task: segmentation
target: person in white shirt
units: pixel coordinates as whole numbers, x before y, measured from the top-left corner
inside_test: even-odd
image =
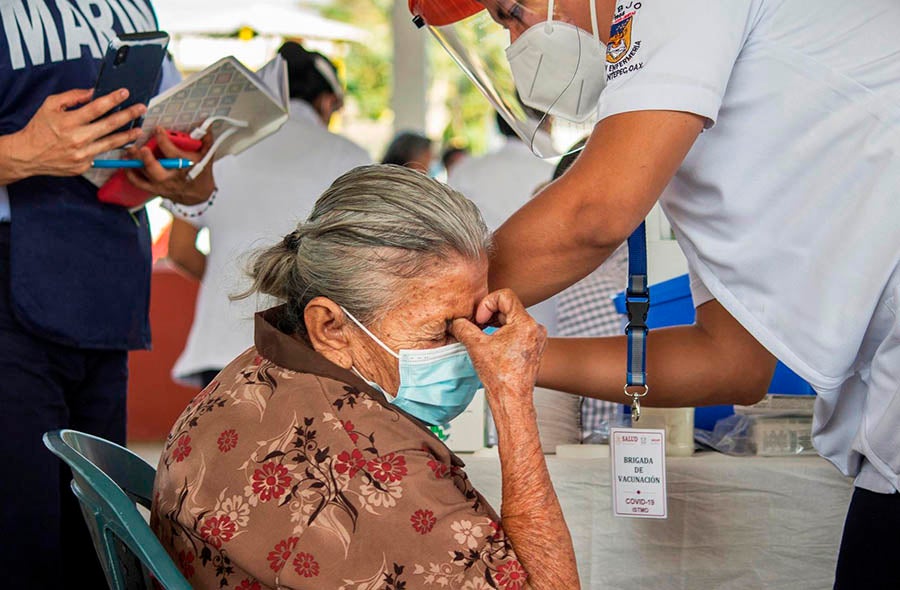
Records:
[[[696,325],[652,331],[647,342],[648,405],[696,405],[755,402],[764,395],[778,358],[817,389],[813,434],[817,451],[855,481],[836,570],[835,588],[896,588],[900,582],[900,561],[881,557],[900,553],[900,262],[900,36],[900,5],[894,0],[818,0],[653,1],[572,0],[544,3],[484,0],[461,11],[471,13],[486,7],[492,18],[509,30],[511,67],[524,100],[539,103],[551,97],[556,115],[585,120],[595,109],[598,122],[583,153],[570,170],[509,219],[495,234],[497,253],[492,260],[490,288],[511,287],[527,305],[550,296],[592,271],[635,229],[668,186],[661,202],[690,265],[697,316]],[[621,402],[626,362],[625,337],[550,342],[544,360],[540,383]],[[435,0],[412,0],[413,12],[430,26],[443,19],[428,12],[444,6]],[[579,81],[552,91],[545,83],[562,74]],[[581,49],[568,56],[556,49],[570,42]],[[568,229],[564,232],[537,231],[547,226]],[[559,66],[569,58],[573,75]]]
[[[263,302],[229,299],[249,286],[245,274],[245,253],[251,249],[275,241],[308,215],[317,197],[337,177],[355,167],[372,163],[369,154],[350,140],[328,131],[328,123],[343,104],[343,91],[334,65],[322,54],[307,51],[297,43],[287,42],[278,51],[287,62],[290,97],[290,118],[279,131],[241,154],[218,161],[215,170],[218,193],[215,205],[192,218],[182,209],[170,208],[174,216],[167,257],[177,266],[201,282],[193,321],[186,345],[172,370],[173,378],[182,383],[205,386],[229,361],[253,344],[253,315]],[[196,247],[197,232],[205,226],[209,233],[209,253],[205,255]]]
[[[530,199],[535,188],[551,179],[555,167],[550,163],[535,157],[529,148],[501,116],[496,113],[496,123],[504,142],[496,149],[481,156],[465,158],[448,173],[447,183],[473,201],[479,208],[489,228],[494,231],[510,216]]]

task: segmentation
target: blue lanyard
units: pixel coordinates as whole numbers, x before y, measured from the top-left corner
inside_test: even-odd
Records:
[[[646,224],[642,222],[628,238],[629,275],[625,301],[628,321],[625,330],[628,348],[626,384],[624,388],[625,395],[632,399],[631,417],[633,422],[640,420],[640,399],[648,394],[646,375],[646,346],[648,327],[646,322],[650,304],[650,297],[647,277]]]

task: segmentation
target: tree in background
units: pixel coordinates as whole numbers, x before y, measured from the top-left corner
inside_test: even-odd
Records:
[[[391,12],[394,0],[328,0],[319,6],[320,13],[325,17],[364,28],[372,33],[366,43],[349,43],[346,55],[346,80],[348,97],[356,103],[360,116],[373,121],[389,121],[391,117],[390,98],[393,70]],[[438,112],[448,121],[439,138],[443,145],[463,144],[468,146],[474,155],[487,151],[494,120],[494,110],[446,52],[439,50],[434,41],[428,41],[428,62],[433,92],[429,92],[429,113]],[[501,36],[494,39],[484,53],[487,65],[504,64],[507,39]]]

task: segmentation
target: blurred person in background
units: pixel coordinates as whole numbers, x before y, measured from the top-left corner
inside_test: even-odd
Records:
[[[495,119],[497,128],[503,138],[503,144],[498,148],[481,156],[471,157],[459,163],[448,175],[448,184],[465,195],[479,207],[489,228],[495,230],[530,199],[535,187],[550,180],[554,169],[553,164],[535,157],[529,146],[524,143],[501,115],[496,112]]]
[[[441,164],[444,171],[445,177],[449,175],[450,171],[458,164],[466,159],[470,153],[468,148],[460,145],[451,144],[443,150],[441,157]]]
[[[433,141],[426,136],[420,133],[412,131],[403,131],[396,134],[388,146],[381,161],[382,164],[392,164],[410,168],[426,174],[431,172],[433,157]]]
[[[178,267],[201,283],[197,298],[194,318],[186,345],[173,369],[173,379],[186,384],[204,386],[235,356],[253,344],[253,316],[259,302],[247,300],[231,301],[229,296],[244,289],[241,258],[248,250],[286,232],[309,213],[317,197],[334,179],[354,167],[371,163],[369,153],[350,140],[328,131],[330,119],[343,105],[344,92],[334,64],[320,53],[308,51],[296,42],[286,42],[277,52],[287,63],[290,99],[290,118],[278,132],[242,153],[219,161],[216,166],[217,202],[199,215],[183,208],[170,208],[173,218],[167,256]],[[197,246],[197,234],[202,227],[209,231],[209,254],[204,254]]]

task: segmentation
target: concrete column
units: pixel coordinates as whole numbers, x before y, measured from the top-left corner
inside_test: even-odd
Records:
[[[430,33],[424,30],[417,29],[413,23],[405,0],[395,0],[392,16],[394,62],[391,107],[395,115],[394,124],[394,131],[406,130],[425,131],[427,103],[427,82],[426,44]]]

